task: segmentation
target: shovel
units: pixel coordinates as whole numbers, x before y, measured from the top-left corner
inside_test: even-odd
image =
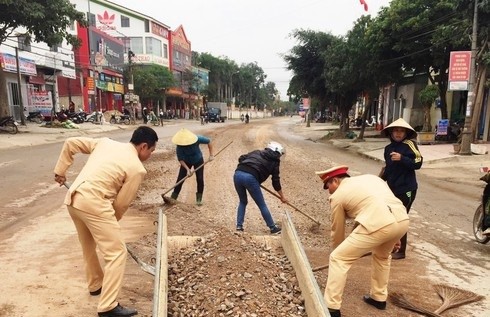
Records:
[[[314,222],[318,225],[320,225],[320,222],[304,212],[299,209],[291,204],[292,203],[287,202],[286,204],[293,208],[295,210],[302,214]],[[259,186],[264,189],[266,191],[279,199],[281,199],[281,197],[274,192],[267,188],[262,185]]]
[[[163,193],[162,192],[161,196],[165,203],[170,204],[174,204],[175,199],[169,198],[164,196],[171,191],[176,187],[181,184],[187,179],[191,177],[195,172],[211,161],[212,160],[208,160],[196,168],[194,170],[192,174],[186,176],[170,188]],[[232,141],[225,146],[217,152],[215,153],[214,157],[215,157],[221,152],[234,142]]]

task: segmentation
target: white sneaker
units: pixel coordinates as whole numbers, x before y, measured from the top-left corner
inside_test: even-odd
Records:
[[[490,228],[487,228],[486,230],[481,233],[484,235],[490,235]]]

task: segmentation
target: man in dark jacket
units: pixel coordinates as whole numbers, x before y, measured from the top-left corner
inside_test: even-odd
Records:
[[[234,175],[234,185],[239,197],[239,204],[237,210],[237,225],[236,229],[243,232],[243,225],[246,209],[248,202],[247,191],[248,191],[260,210],[261,214],[272,234],[280,233],[281,228],[276,225],[268,208],[265,202],[260,185],[271,175],[273,188],[277,191],[283,203],[286,203],[287,201],[283,194],[279,175],[280,159],[285,153],[285,149],[281,144],[271,141],[264,150],[256,150],[240,156],[238,165]]]
[[[401,200],[408,214],[415,198],[418,186],[416,179],[415,171],[421,168],[423,160],[415,141],[412,140],[418,136],[416,132],[404,119],[400,118],[389,125],[382,131],[382,135],[389,137],[392,142],[384,148],[384,156],[386,165],[380,176],[388,185],[397,198]],[[405,258],[407,239],[407,233],[401,239],[401,245],[399,250],[391,255],[394,260]]]

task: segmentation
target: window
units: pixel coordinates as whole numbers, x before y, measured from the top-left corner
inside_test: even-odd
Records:
[[[162,45],[161,41],[151,37],[146,37],[145,41],[146,47],[146,54],[150,54],[156,56],[162,56]]]
[[[149,20],[145,20],[144,22],[145,32],[148,33],[150,32]]]
[[[141,37],[131,37],[130,40],[130,47],[129,47],[134,54],[144,54],[143,45],[143,38]]]
[[[9,82],[9,91],[11,99],[11,104],[14,105],[20,105],[20,99],[19,95],[18,84],[13,82]]]
[[[167,44],[163,44],[163,57],[168,59],[168,46]]]
[[[26,51],[30,52],[31,50],[31,46],[29,42],[26,40],[28,40],[26,36],[18,36],[18,46],[20,50]]]
[[[89,26],[96,26],[96,19],[95,14],[88,12],[87,13],[87,18]]]
[[[129,17],[128,17],[121,15],[121,27],[130,27],[130,22]]]

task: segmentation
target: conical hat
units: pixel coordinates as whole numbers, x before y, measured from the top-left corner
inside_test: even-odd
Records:
[[[185,146],[190,145],[195,143],[198,139],[197,135],[196,135],[187,129],[183,128],[175,134],[172,138],[172,142],[177,145],[181,146]]]
[[[417,132],[411,127],[409,123],[408,123],[402,118],[398,119],[387,126],[381,131],[381,135],[386,137],[390,137],[392,128],[397,127],[405,128],[407,131],[407,138],[410,139],[415,139],[417,136]]]

